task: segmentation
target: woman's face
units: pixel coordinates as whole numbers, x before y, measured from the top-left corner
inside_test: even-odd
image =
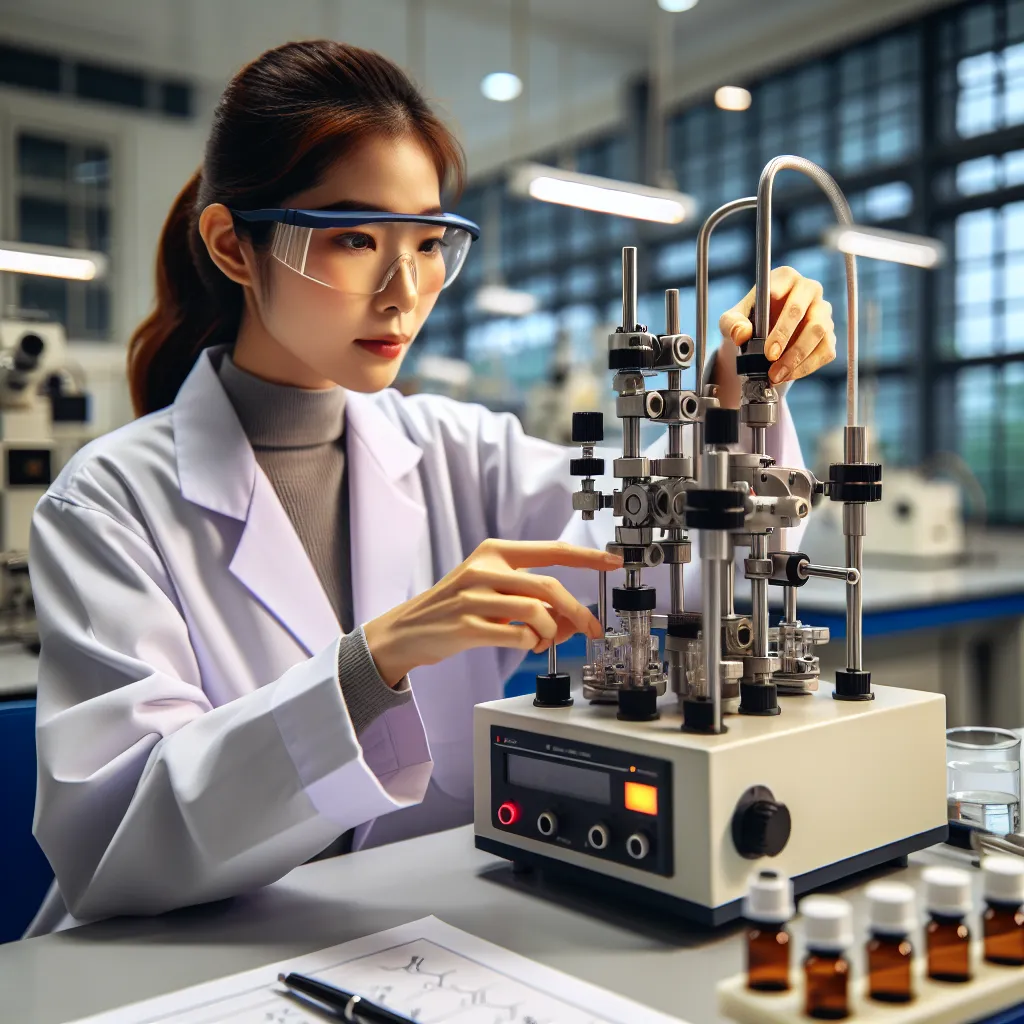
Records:
[[[436,301],[438,291],[418,291],[407,268],[401,267],[380,293],[358,294],[337,290],[302,275],[266,254],[260,283],[254,289],[259,318],[271,339],[320,377],[357,392],[375,392],[392,385],[407,352]],[[283,206],[302,209],[341,207],[415,214],[440,213],[440,186],[434,163],[423,145],[412,136],[398,139],[374,138],[337,160],[317,186],[289,198]],[[360,261],[383,259],[389,263],[405,250],[420,259],[437,248],[443,228],[412,224],[318,229],[309,245],[321,247],[330,259]]]

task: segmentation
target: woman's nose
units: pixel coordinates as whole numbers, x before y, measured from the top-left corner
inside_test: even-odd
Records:
[[[382,288],[375,297],[375,306],[381,313],[393,308],[403,314],[411,313],[415,308],[418,300],[417,273],[414,259],[408,254],[402,254],[389,269]]]

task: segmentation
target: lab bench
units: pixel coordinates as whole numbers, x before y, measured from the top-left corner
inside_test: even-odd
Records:
[[[628,905],[594,901],[590,892],[563,886],[552,888],[540,876],[514,874],[507,863],[474,849],[472,827],[464,827],[297,868],[275,884],[250,895],[148,919],[117,919],[0,947],[0,1017],[23,1024],[55,1024],[316,950],[430,915],[532,959],[644,1003],[693,1024],[717,1024],[715,983],[741,970],[745,956],[741,925],[710,932],[663,916],[641,914]],[[931,850],[912,856],[909,868],[887,868],[828,889],[852,900],[857,949],[853,959],[856,971],[866,926],[865,883],[886,875],[916,884],[923,866],[945,862],[941,853]],[[796,922],[797,949],[802,948]]]

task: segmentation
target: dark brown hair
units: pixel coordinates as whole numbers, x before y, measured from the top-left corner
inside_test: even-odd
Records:
[[[134,332],[128,348],[128,375],[133,406],[139,416],[171,404],[203,348],[235,339],[243,307],[243,289],[216,268],[198,231],[199,214],[208,204],[221,203],[241,210],[280,206],[287,198],[315,185],[332,162],[362,140],[379,134],[394,138],[410,133],[422,141],[434,160],[442,187],[462,188],[464,172],[463,150],[402,69],[378,53],[328,40],[290,43],[268,51],[240,71],[228,85],[215,110],[203,164],[176,198],[161,234],[156,265],[156,308]],[[259,246],[270,232],[255,230],[236,218],[235,230]]]

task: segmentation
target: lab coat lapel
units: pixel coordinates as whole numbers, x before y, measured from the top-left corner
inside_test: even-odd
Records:
[[[256,463],[255,456],[217,376],[217,363],[225,351],[220,348],[204,351],[181,390],[172,410],[179,479],[182,495],[193,503],[243,522],[243,529],[229,565],[230,571],[311,656],[324,648],[339,634],[339,623],[308,556],[269,480]]]
[[[416,567],[428,538],[426,510],[413,472],[424,453],[380,409],[371,395],[349,393],[346,406],[353,597],[355,622],[362,625],[413,596]]]

